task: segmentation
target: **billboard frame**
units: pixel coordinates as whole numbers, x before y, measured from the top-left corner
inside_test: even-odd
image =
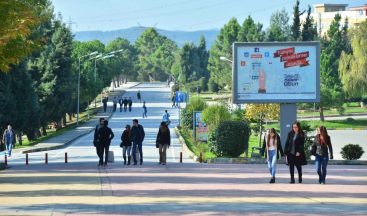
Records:
[[[232,67],[232,100],[234,104],[253,103],[311,103],[320,102],[320,41],[308,41],[306,42],[237,42],[233,43],[232,52],[233,56]],[[238,80],[238,66],[237,61],[238,63],[237,49],[240,47],[247,47],[245,46],[251,47],[256,46],[261,47],[288,46],[303,46],[314,46],[316,49],[316,98],[314,99],[265,99],[261,100],[255,99],[238,99],[238,86],[237,84]]]

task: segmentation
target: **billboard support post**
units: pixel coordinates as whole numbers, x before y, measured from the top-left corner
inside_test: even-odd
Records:
[[[297,119],[297,107],[295,103],[285,104],[287,103],[281,103],[280,106],[280,134],[282,146],[284,148],[288,133],[288,132],[292,130],[292,125]]]

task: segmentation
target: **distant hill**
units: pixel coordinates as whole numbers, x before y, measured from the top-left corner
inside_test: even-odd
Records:
[[[97,39],[101,41],[102,43],[106,44],[118,37],[121,37],[126,39],[133,43],[134,43],[137,38],[145,31],[146,27],[134,27],[130,28],[111,31],[87,31],[75,32],[75,39],[79,41],[88,41]],[[179,47],[182,47],[184,43],[189,42],[193,42],[194,44],[198,44],[201,35],[204,35],[207,45],[208,50],[214,42],[216,38],[220,31],[216,29],[211,30],[189,31],[172,31],[159,29],[155,29],[159,32],[157,33],[164,35],[170,39],[176,42]]]

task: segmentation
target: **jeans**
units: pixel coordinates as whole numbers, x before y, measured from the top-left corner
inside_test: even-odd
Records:
[[[105,146],[98,146],[97,149],[97,153],[99,157],[99,164],[102,165],[103,163],[103,157],[105,154],[105,159],[104,164],[107,164],[108,160],[109,145]]]
[[[131,146],[123,146],[123,156],[126,157],[126,153],[128,157],[129,156],[130,158],[131,152]]]
[[[13,144],[11,142],[7,142],[6,144],[6,148],[8,152],[8,155],[11,156],[12,148],[13,148]]]
[[[144,162],[143,161],[142,143],[140,143],[134,142],[133,145],[133,149],[132,151],[134,163],[137,163],[136,154],[136,150],[138,147],[140,159],[140,163]]]
[[[319,183],[325,183],[326,176],[327,172],[327,168],[328,160],[329,160],[328,156],[321,156],[316,154],[315,158],[315,162],[316,170],[319,176]]]
[[[160,163],[164,163],[165,165],[166,161],[166,152],[168,145],[166,144],[159,144],[159,151],[160,159]]]
[[[277,150],[269,150],[268,152],[268,156],[269,160],[268,161],[268,165],[269,171],[272,177],[275,177],[276,171],[277,154]]]

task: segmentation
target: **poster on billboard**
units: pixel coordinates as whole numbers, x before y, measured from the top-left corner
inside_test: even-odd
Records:
[[[207,126],[205,122],[203,122],[201,117],[202,113],[201,111],[194,111],[193,118],[194,116],[194,136],[195,140],[202,141],[207,141],[208,139],[208,130]]]
[[[233,66],[233,103],[287,103],[310,102],[320,102],[320,73],[319,68],[320,60],[320,46],[319,42],[269,42],[267,43],[234,43],[233,48],[234,57]]]

